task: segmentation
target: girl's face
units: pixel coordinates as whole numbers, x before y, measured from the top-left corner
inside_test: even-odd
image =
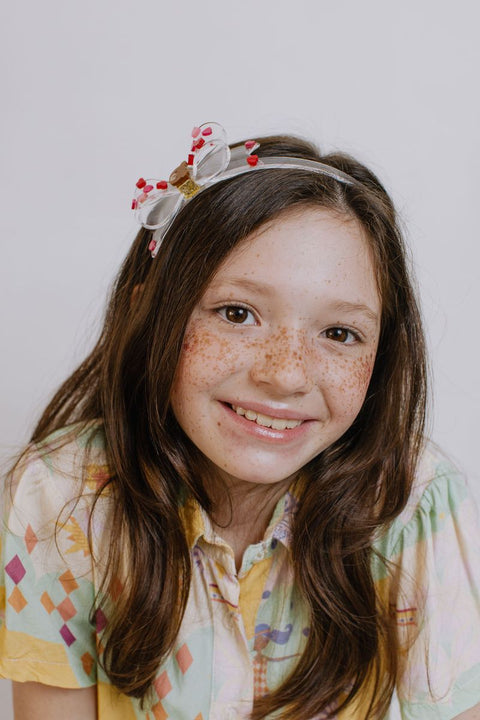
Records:
[[[242,481],[270,485],[294,476],[300,469],[344,434],[355,419],[363,403],[374,364],[380,328],[380,301],[369,251],[360,226],[322,209],[306,208],[289,211],[251,235],[226,258],[190,318],[172,392],[172,408],[183,431],[230,483]]]

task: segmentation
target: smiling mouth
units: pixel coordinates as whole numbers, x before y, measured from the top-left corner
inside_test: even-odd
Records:
[[[256,412],[249,409],[247,410],[239,406],[231,405],[231,407],[236,414],[244,417],[248,420],[254,422],[259,425],[277,430],[283,430],[296,428],[302,424],[303,420],[298,420],[277,418]]]

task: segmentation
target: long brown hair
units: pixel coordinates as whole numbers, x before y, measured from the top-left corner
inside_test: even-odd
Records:
[[[373,536],[401,512],[409,496],[423,436],[426,390],[425,352],[421,321],[407,266],[405,250],[392,202],[377,178],[354,158],[338,153],[322,156],[313,145],[292,136],[262,138],[259,156],[288,155],[319,160],[349,174],[358,181],[349,185],[303,171],[273,170],[241,176],[206,189],[191,200],[174,220],[154,261],[147,250],[151,232],[141,229],[123,264],[114,287],[100,338],[92,353],[58,391],[41,418],[31,440],[40,441],[52,431],[73,422],[102,419],[116,510],[112,517],[111,542],[100,603],[107,603],[108,621],[103,662],[111,682],[123,693],[145,699],[159,666],[173,648],[187,602],[191,574],[190,555],[179,514],[180,498],[189,493],[209,512],[210,501],[202,479],[202,456],[181,431],[171,410],[169,399],[187,321],[218,267],[233,248],[257,228],[286,209],[304,205],[322,207],[355,219],[361,225],[370,244],[382,305],[381,331],[375,366],[364,405],[349,431],[305,467],[308,478],[293,529],[293,555],[297,582],[311,616],[311,630],[305,651],[293,673],[279,688],[256,703],[252,717],[259,720],[276,711],[289,720],[305,720],[339,702],[343,708],[369,687],[366,717],[383,715],[390,702],[397,675],[398,648],[394,630],[376,594],[370,568]],[[109,589],[118,576],[124,579],[123,593],[109,603]]]

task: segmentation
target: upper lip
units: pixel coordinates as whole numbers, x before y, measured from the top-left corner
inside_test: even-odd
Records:
[[[227,404],[232,405],[264,415],[275,418],[290,420],[296,420],[300,421],[313,420],[312,416],[293,410],[289,408],[255,402],[239,400],[229,400],[223,401]]]

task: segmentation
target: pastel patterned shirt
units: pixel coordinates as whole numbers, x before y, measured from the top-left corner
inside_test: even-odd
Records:
[[[98,611],[92,626],[88,617],[102,576],[101,557],[105,557],[112,498],[104,492],[93,515],[92,533],[94,557],[101,560],[94,564],[87,539],[92,496],[108,477],[102,430],[97,426],[76,436],[59,450],[54,448],[58,435],[32,450],[17,472],[11,494],[6,496],[5,525],[2,547],[4,573],[0,583],[0,676],[19,681],[34,681],[66,688],[97,687],[98,720],[239,720],[248,717],[255,699],[278,686],[290,673],[304,650],[309,631],[309,618],[294,581],[289,533],[298,498],[290,491],[278,502],[262,542],[247,547],[240,570],[236,572],[233,551],[214,531],[206,513],[190,499],[183,508],[183,519],[192,559],[192,584],[182,627],[173,652],[158,671],[150,700],[142,711],[138,701],[117,692],[97,661],[107,619]],[[378,592],[389,604],[405,648],[416,638],[409,652],[402,655],[402,674],[387,720],[449,720],[480,701],[480,546],[478,518],[463,478],[437,453],[428,448],[423,458],[414,489],[406,509],[376,541],[376,546],[398,569],[388,576],[382,563],[374,560],[372,569]],[[338,715],[339,720],[362,718],[362,695],[352,707]],[[86,469],[86,485],[79,495],[87,440],[91,446]]]

